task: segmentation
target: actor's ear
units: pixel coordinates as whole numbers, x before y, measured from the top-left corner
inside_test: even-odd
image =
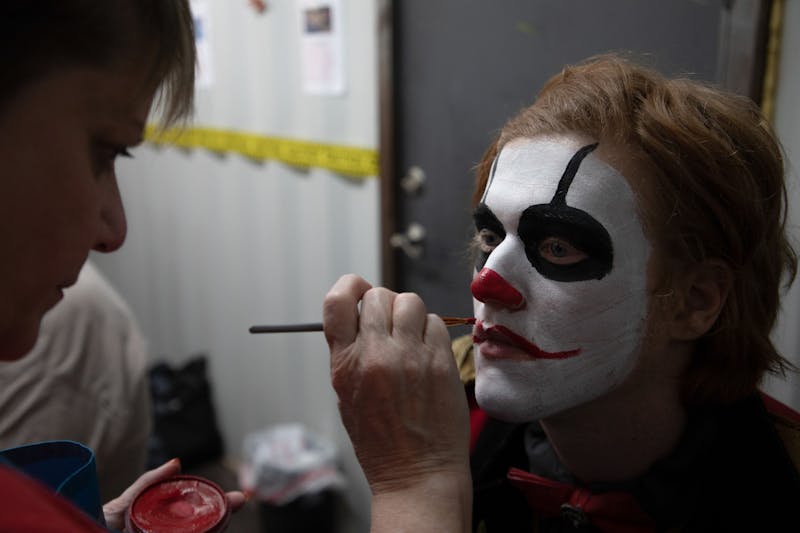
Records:
[[[673,338],[677,340],[691,341],[699,338],[707,333],[715,323],[726,301],[733,282],[733,274],[728,265],[722,261],[716,260],[706,260],[689,268],[678,282],[676,289],[680,294],[670,327]]]

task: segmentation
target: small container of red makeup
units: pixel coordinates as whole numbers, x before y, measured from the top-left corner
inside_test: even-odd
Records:
[[[149,485],[138,494],[127,510],[125,519],[127,531],[135,533],[218,533],[226,530],[230,517],[230,508],[224,492],[218,485],[209,480],[200,477],[187,475],[178,475]]]

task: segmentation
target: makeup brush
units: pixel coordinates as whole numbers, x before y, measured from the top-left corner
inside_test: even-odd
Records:
[[[474,317],[465,318],[457,317],[447,317],[443,316],[439,318],[441,318],[444,322],[447,327],[462,325],[471,325],[475,324],[476,320]]]
[[[249,332],[253,334],[264,333],[278,333],[305,332],[322,331],[324,326],[320,323],[305,323],[295,324],[273,325],[257,325],[249,327]],[[441,317],[447,327],[451,327],[461,325],[471,325],[475,323],[475,318],[445,317]]]

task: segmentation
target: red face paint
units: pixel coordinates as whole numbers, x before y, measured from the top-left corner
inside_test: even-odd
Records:
[[[149,486],[137,495],[126,514],[126,527],[129,532],[138,533],[216,533],[224,531],[230,518],[230,511],[226,496],[220,487],[211,481],[195,476],[179,475]]]
[[[477,300],[487,304],[514,310],[524,307],[524,297],[501,276],[496,272],[488,268],[482,268],[473,280],[470,287],[473,295]]]

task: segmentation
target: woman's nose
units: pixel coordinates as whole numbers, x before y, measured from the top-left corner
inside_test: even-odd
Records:
[[[473,280],[470,287],[473,296],[478,300],[488,305],[513,310],[521,309],[525,304],[524,297],[501,276],[493,270],[488,268],[483,268]]]
[[[115,183],[109,192],[106,202],[101,211],[101,216],[99,232],[93,249],[100,252],[105,253],[112,252],[118,249],[123,243],[126,237],[127,231],[127,224],[124,209],[118,189]]]

